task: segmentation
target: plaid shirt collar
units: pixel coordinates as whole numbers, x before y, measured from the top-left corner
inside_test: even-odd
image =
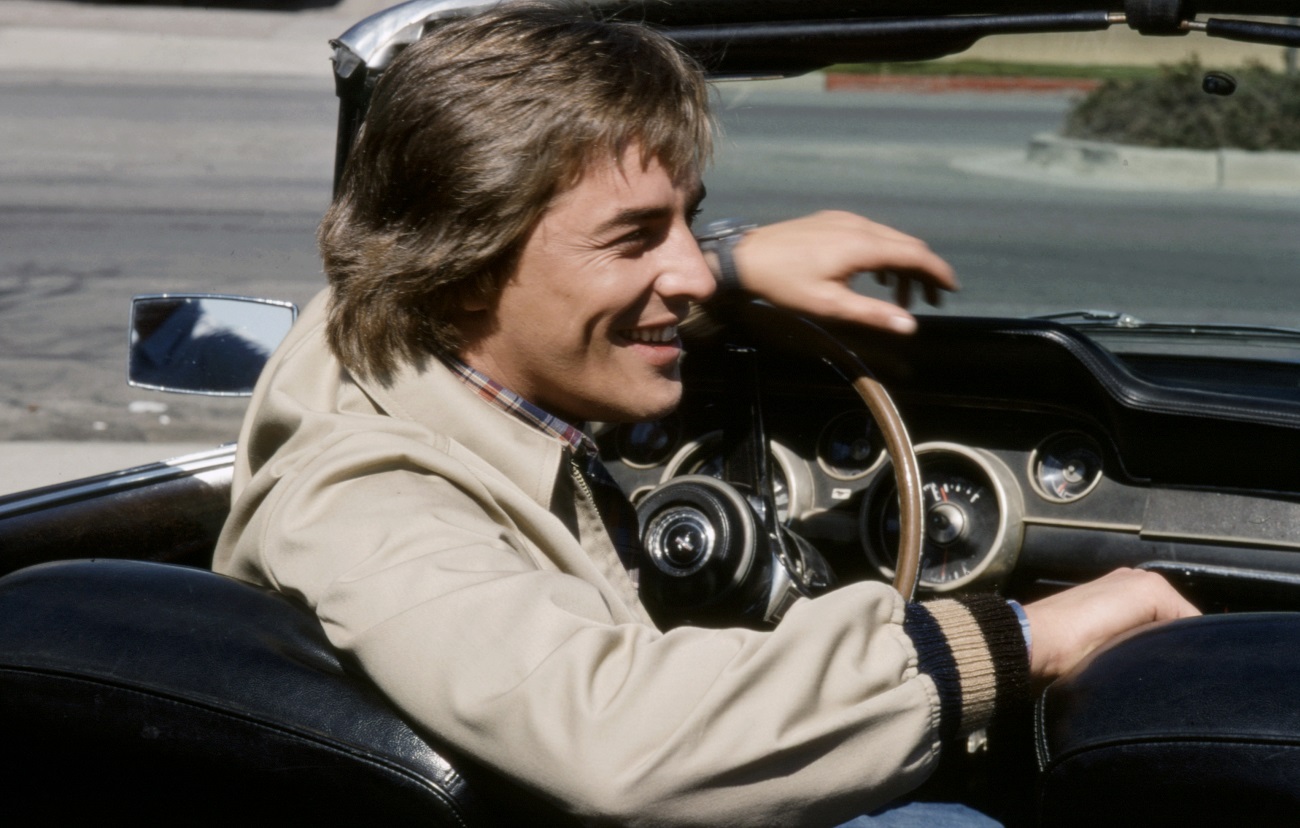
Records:
[[[593,440],[579,428],[573,426],[550,414],[453,356],[443,358],[453,375],[476,392],[482,399],[546,434],[567,444],[578,455],[598,456],[598,450]]]

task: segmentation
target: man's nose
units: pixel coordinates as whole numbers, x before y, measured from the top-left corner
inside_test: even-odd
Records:
[[[689,227],[684,224],[672,231],[665,253],[668,257],[656,287],[660,294],[667,297],[681,297],[696,302],[703,302],[712,296],[716,289],[716,281]]]

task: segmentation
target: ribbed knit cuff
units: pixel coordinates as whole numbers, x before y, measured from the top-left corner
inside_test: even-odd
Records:
[[[1002,598],[989,593],[911,604],[906,607],[904,627],[917,649],[919,669],[932,677],[940,697],[940,734],[944,738],[967,734],[983,727],[1000,711],[1028,700],[1029,670],[1028,657],[1018,617]]]

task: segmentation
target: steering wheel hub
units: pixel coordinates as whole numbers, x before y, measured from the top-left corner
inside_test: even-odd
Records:
[[[717,540],[716,532],[708,517],[697,508],[689,505],[676,505],[654,515],[645,530],[646,550],[657,567],[670,574],[681,576],[692,574],[702,568],[714,552]]]

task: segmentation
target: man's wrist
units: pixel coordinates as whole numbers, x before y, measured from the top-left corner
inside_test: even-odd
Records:
[[[735,248],[751,230],[756,229],[757,225],[739,218],[729,218],[710,222],[696,235],[701,251],[712,256],[711,267],[718,285],[718,295],[722,296],[738,293],[743,289],[739,270],[734,255]]]

